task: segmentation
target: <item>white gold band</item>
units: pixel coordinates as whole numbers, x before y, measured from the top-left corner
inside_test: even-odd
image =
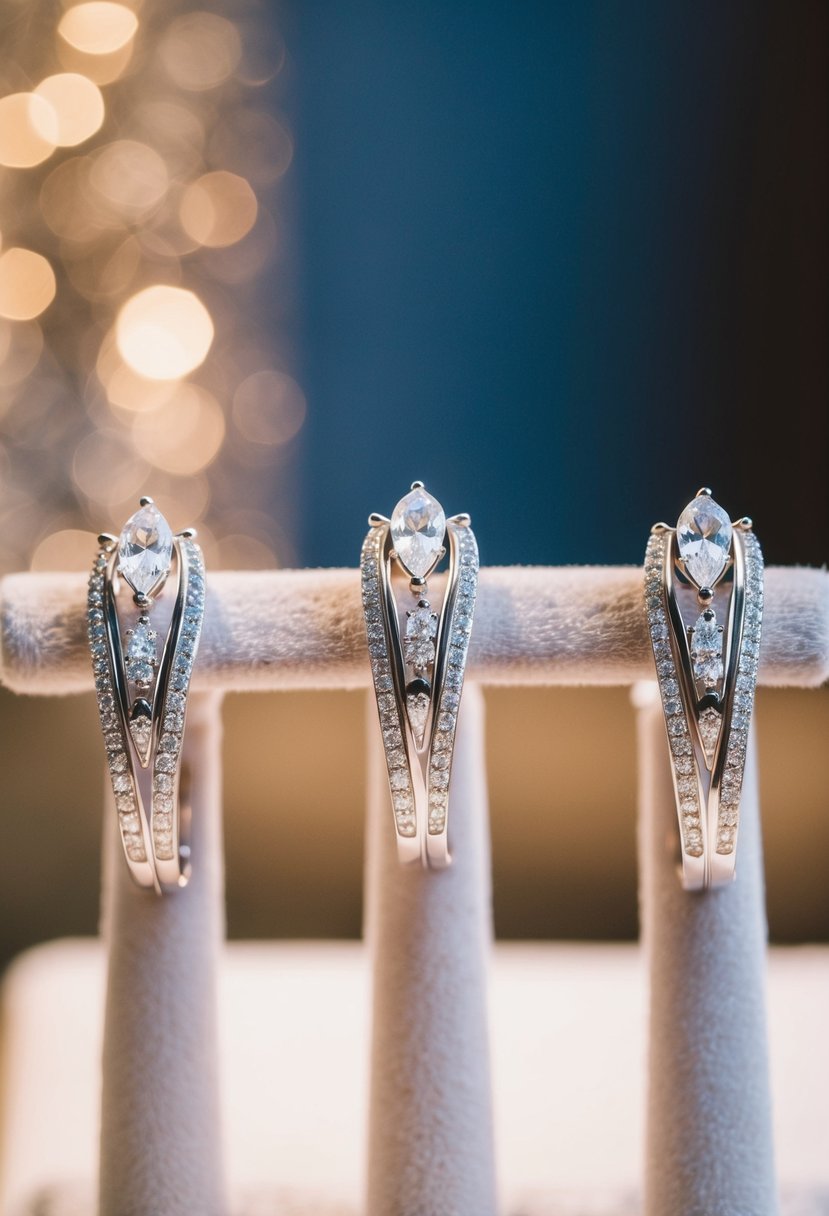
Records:
[[[129,869],[138,885],[161,892],[185,886],[190,870],[188,774],[182,770],[182,745],[189,687],[203,619],[205,590],[203,556],[191,530],[170,538],[170,556],[174,558],[177,585],[170,622],[158,660],[155,631],[151,627],[150,612],[171,567],[165,570],[150,593],[134,596],[138,616],[131,629],[123,632],[119,611],[122,576],[117,538],[103,535],[88,586],[88,632],[99,712],[122,844]]]
[[[374,515],[361,554],[362,596],[373,680],[388,772],[399,860],[442,869],[451,861],[448,842],[450,777],[457,721],[477,587],[478,547],[466,515],[444,520],[441,510],[439,536],[433,546],[434,559],[421,575],[413,577],[395,548],[393,521]],[[449,565],[442,605],[434,605],[428,598],[427,577],[445,551],[448,541]]]
[[[758,665],[763,603],[763,560],[759,544],[747,519],[732,524],[706,491],[701,491],[674,529],[658,523],[649,538],[645,562],[645,596],[647,617],[665,719],[677,808],[682,882],[686,890],[698,890],[721,886],[734,879],[741,792]]]

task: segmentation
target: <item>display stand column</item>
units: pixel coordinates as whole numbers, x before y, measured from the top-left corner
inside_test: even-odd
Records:
[[[639,763],[641,914],[650,981],[650,1019],[644,1216],[777,1216],[765,1007],[766,926],[755,739],[751,736],[743,786],[736,881],[726,888],[692,893],[681,888],[672,841],[676,835],[676,813],[663,716],[656,684],[639,683],[632,693],[637,712]]]
[[[386,772],[374,704],[368,706],[367,935],[373,966],[373,1014],[366,1216],[435,1216],[439,1213],[494,1216],[496,1204],[487,1017],[487,964],[491,941],[490,871],[483,698],[478,686],[467,684],[461,702],[452,775],[449,830],[453,862],[447,870],[433,871],[398,864]]]
[[[226,1216],[221,1144],[216,1011],[217,972],[224,929],[221,817],[221,694],[193,692],[189,701],[182,762],[191,773],[193,874],[186,888],[161,896],[136,886],[125,865],[114,812],[108,799],[104,848],[103,927],[109,958],[104,1031],[99,1216]]]

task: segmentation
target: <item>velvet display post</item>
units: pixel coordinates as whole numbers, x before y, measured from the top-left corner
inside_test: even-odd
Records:
[[[110,790],[106,793],[102,925],[108,960],[102,1068],[99,1216],[227,1216],[220,1113],[217,988],[224,928],[223,853],[221,815],[221,694],[210,692],[190,696],[182,762],[191,772],[193,874],[185,889],[163,896],[136,886],[125,865]]]
[[[766,924],[755,735],[751,733],[742,793],[735,881],[724,888],[699,892],[685,892],[678,879],[676,813],[663,713],[655,684],[640,684],[634,689],[639,755],[639,830],[641,923],[649,980],[649,1052],[643,1216],[700,1216],[704,1214],[774,1216],[778,1213],[766,1023]]]
[[[492,932],[483,696],[477,686],[466,684],[459,713],[449,808],[449,838],[453,861],[448,869],[435,871],[399,866],[376,708],[369,706],[366,901],[366,937],[372,961],[373,1004],[366,1216],[434,1216],[439,1212],[495,1216],[496,1201],[487,1010],[487,978]]]
[[[625,685],[654,676],[643,606],[643,576],[641,567],[491,567],[482,569],[467,668],[468,677],[484,684],[555,685]],[[208,573],[204,626],[192,687],[225,691],[311,689],[369,687],[359,579],[354,570],[326,570]],[[33,573],[7,576],[0,585],[0,678],[12,691],[50,695],[89,691],[92,683],[85,628],[86,582],[83,576]],[[829,573],[814,568],[767,568],[760,681],[764,685],[817,687],[829,677]],[[440,579],[433,579],[434,595],[440,595]]]

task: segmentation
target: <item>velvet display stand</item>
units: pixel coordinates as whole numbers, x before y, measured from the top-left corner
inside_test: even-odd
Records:
[[[399,868],[388,803],[387,778],[374,705],[369,706],[369,783],[367,883],[367,937],[373,966],[373,1010],[366,1216],[434,1216],[443,1213],[495,1216],[496,1202],[487,1021],[487,959],[491,942],[488,816],[484,755],[484,706],[480,688],[467,683],[459,713],[450,805],[449,833],[453,864],[445,871]]]
[[[221,805],[221,694],[210,692],[190,696],[183,761],[192,773],[192,851],[199,861],[186,888],[163,899],[136,886],[128,873],[108,792],[105,828],[102,928],[109,959],[103,1046],[99,1216],[225,1216],[227,1206],[222,1166],[218,1046],[216,1018],[217,984],[224,924]]]
[[[777,1212],[766,1021],[766,926],[755,739],[751,736],[741,799],[738,878],[726,888],[692,894],[681,889],[672,843],[676,836],[676,816],[661,704],[656,684],[640,684],[634,687],[639,755],[641,919],[650,983],[649,1053],[644,1216],[774,1216]]]
[[[375,965],[368,1216],[490,1216],[494,1200],[486,1024],[486,944],[490,934],[483,722],[478,691],[468,684],[449,814],[457,865],[442,875],[403,874],[393,863],[390,814],[382,814],[386,793],[373,740],[367,909]],[[756,783],[747,782],[737,884],[732,890],[700,896],[681,893],[666,846],[673,806],[655,708],[640,709],[643,840],[642,906],[652,975],[652,1036],[646,1189],[647,1216],[771,1216],[775,1211],[763,1010],[762,905]],[[116,843],[111,839],[106,918],[110,957],[106,1031],[100,1216],[219,1214],[224,1210],[215,1061],[213,993],[223,912],[218,799],[219,726],[215,702],[195,702],[184,759],[202,772],[193,807],[202,835],[195,841],[193,886],[162,901],[128,889]],[[468,681],[549,684],[628,684],[651,676],[639,568],[483,570],[469,659]],[[368,685],[357,576],[353,570],[209,576],[205,626],[193,690],[353,687]],[[92,684],[84,638],[84,581],[74,576],[26,575],[8,577],[0,589],[2,680],[16,691],[51,694],[88,690]],[[770,569],[760,677],[766,684],[816,686],[829,676],[829,577],[822,571]],[[157,1178],[159,1160],[173,1174]]]

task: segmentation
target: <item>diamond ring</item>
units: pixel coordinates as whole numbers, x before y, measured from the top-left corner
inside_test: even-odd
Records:
[[[119,537],[102,533],[88,588],[88,631],[97,698],[121,839],[129,869],[139,885],[160,892],[185,885],[190,873],[188,778],[181,764],[182,739],[192,669],[200,634],[204,608],[204,570],[202,554],[191,528],[175,535],[151,499],[143,496],[139,509],[127,522]],[[174,597],[162,595],[171,571],[175,571],[176,589]]]
[[[440,503],[416,481],[396,506],[390,519],[372,513],[361,557],[362,594],[369,652],[389,780],[399,859],[434,868],[444,868],[450,861],[447,837],[450,776],[456,727],[477,587],[478,553],[468,514],[447,518]],[[433,600],[427,581],[448,551],[449,561],[443,595]]]
[[[699,890],[722,885],[734,879],[741,790],[757,675],[763,605],[763,557],[749,517],[733,522],[704,487],[682,512],[675,528],[661,522],[652,527],[645,558],[646,610],[670,750],[679,824],[682,883],[687,890]]]

